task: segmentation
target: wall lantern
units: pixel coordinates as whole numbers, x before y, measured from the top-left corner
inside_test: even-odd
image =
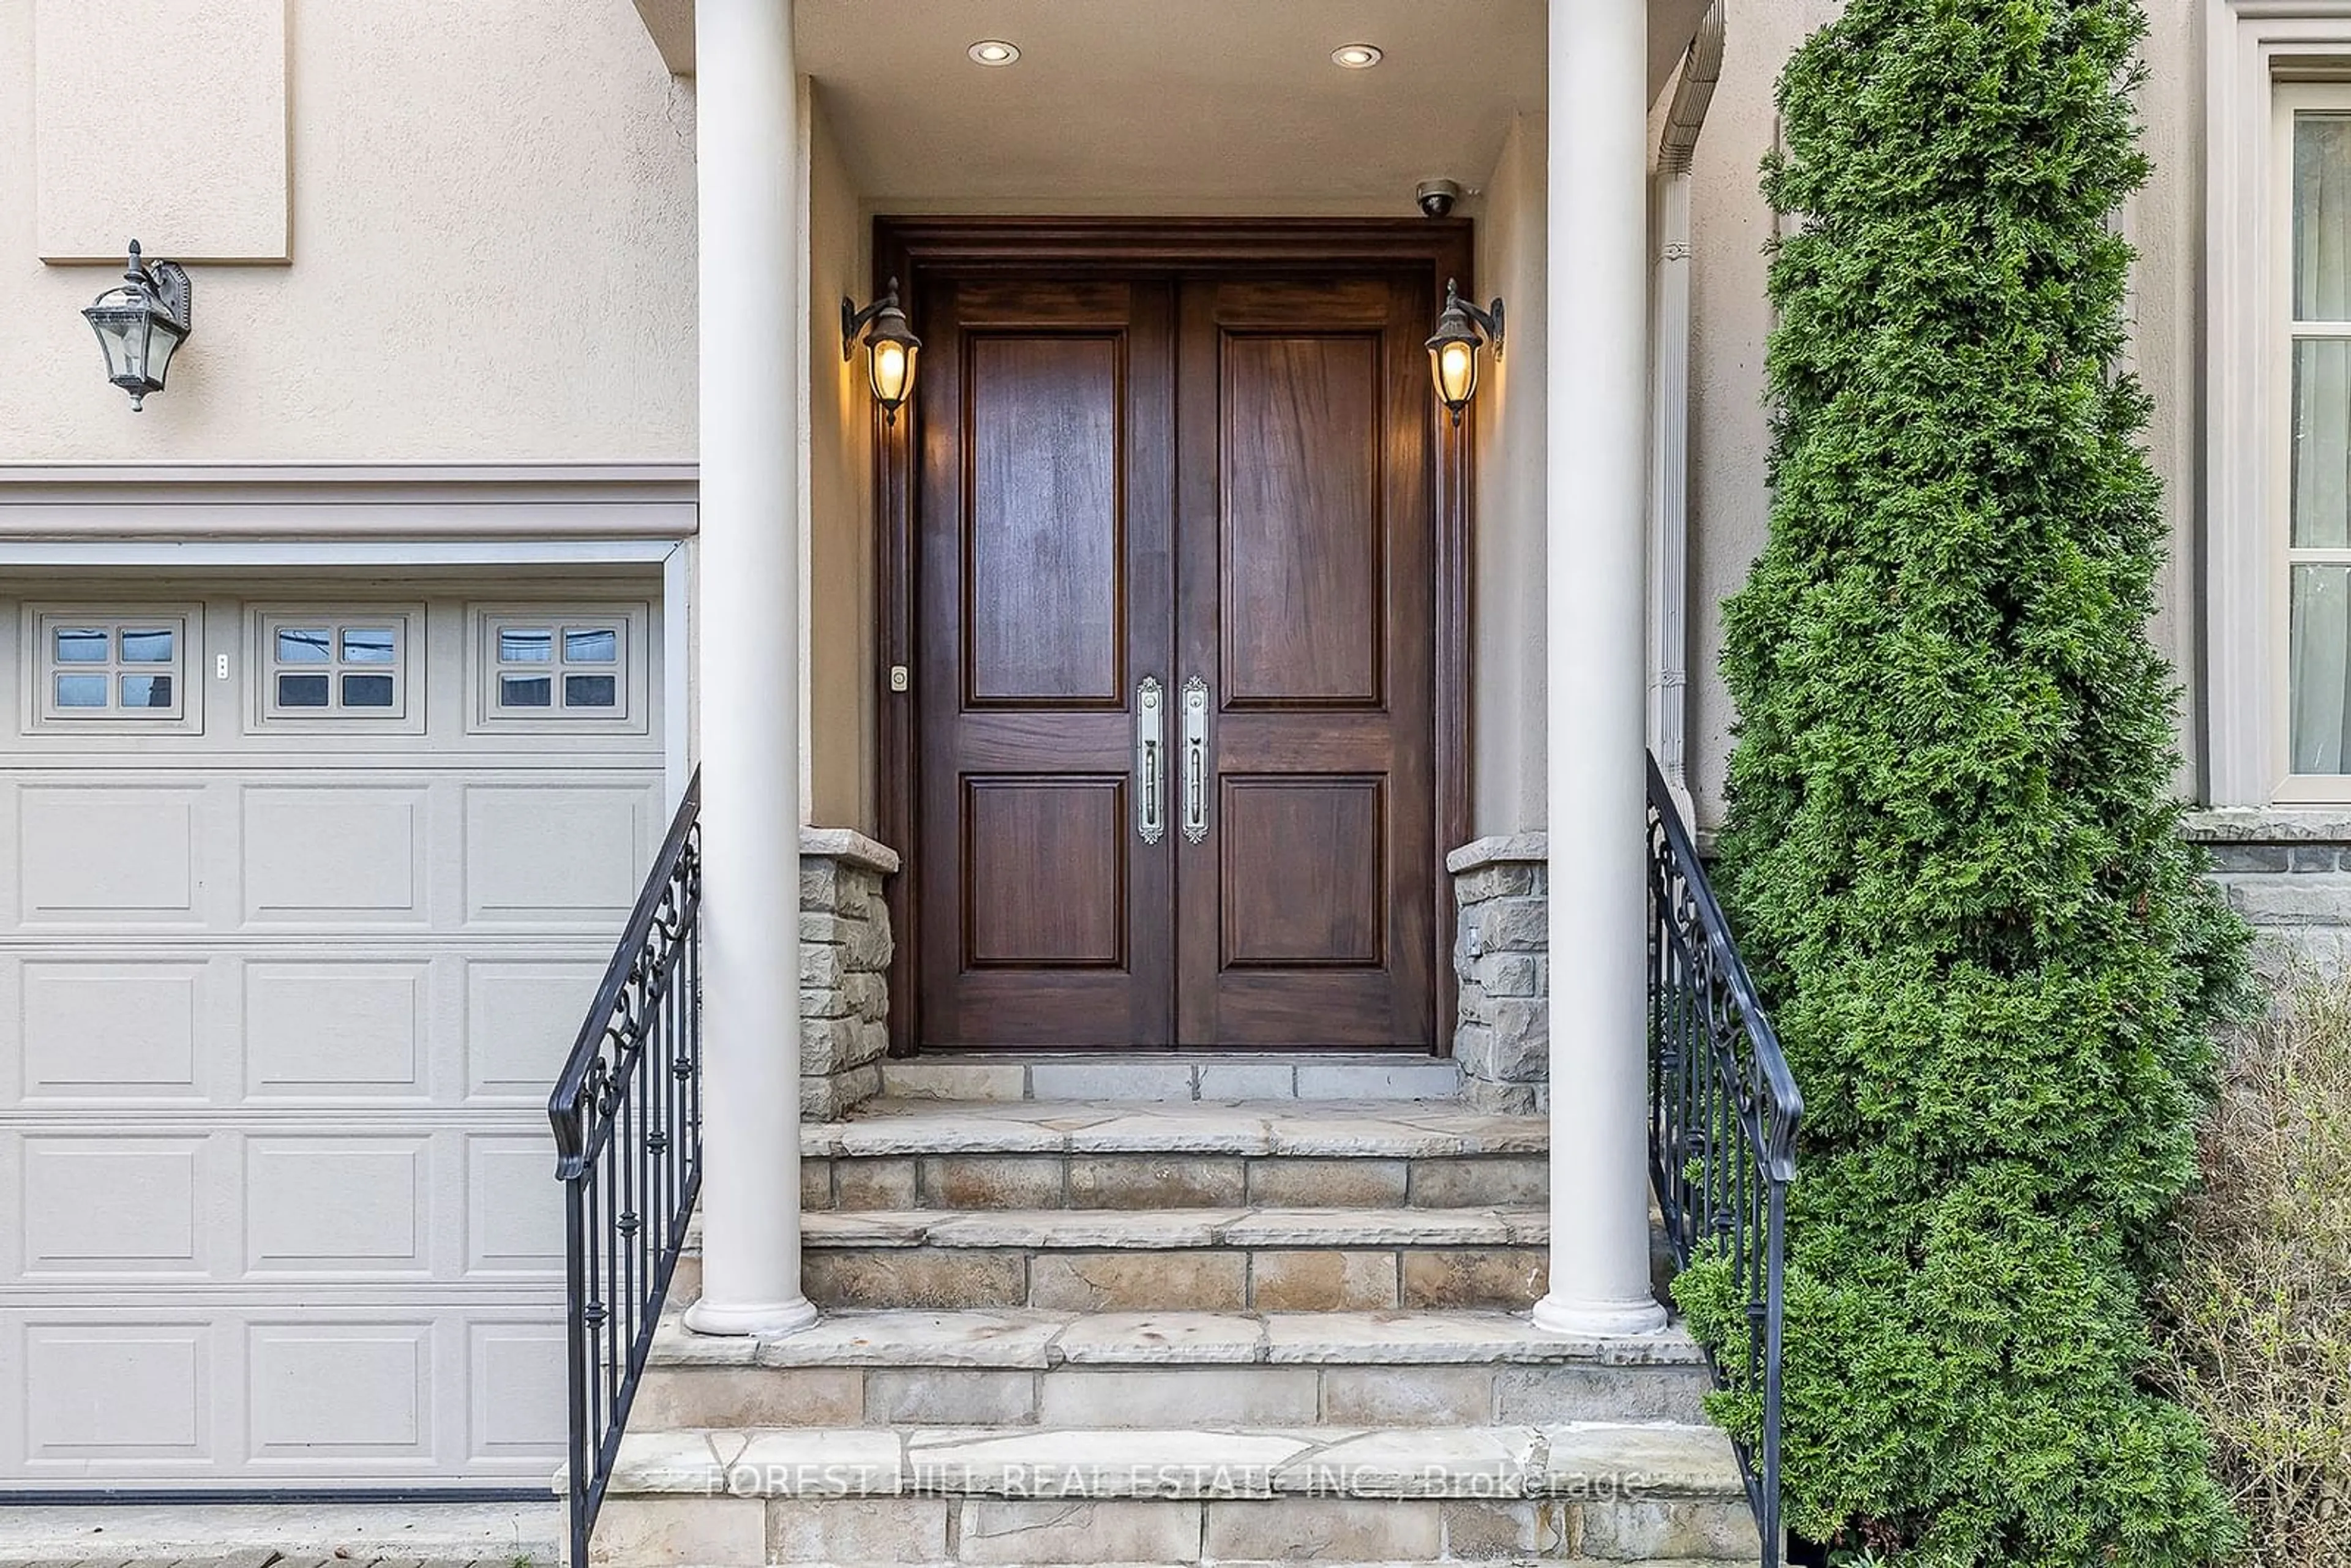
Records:
[[[106,359],[110,382],[130,393],[135,413],[142,410],[144,396],[163,389],[170,358],[190,333],[191,284],[185,270],[172,262],[142,263],[139,241],[131,240],[123,284],[102,294],[82,312],[97,335]]]
[[[1426,341],[1436,389],[1457,428],[1479,382],[1478,350],[1481,341],[1489,342],[1498,360],[1502,351],[1504,304],[1498,296],[1485,310],[1459,297],[1456,280],[1448,279],[1446,305],[1436,331]]]
[[[888,423],[894,424],[896,413],[911,393],[921,340],[913,333],[899,301],[898,280],[893,277],[883,296],[860,311],[846,296],[841,302],[843,361],[853,358],[859,331],[863,329],[870,384]]]

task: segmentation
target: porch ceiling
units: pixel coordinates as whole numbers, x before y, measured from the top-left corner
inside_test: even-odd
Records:
[[[1512,115],[1543,106],[1544,0],[798,0],[799,65],[814,79],[860,194],[873,209],[1007,206],[1042,209],[1343,207],[1377,201],[1408,213],[1412,186],[1431,176],[1478,185],[1493,166]],[[1667,83],[1708,0],[1650,0],[1649,95]],[[672,69],[691,71],[692,0],[635,0]],[[974,66],[965,50],[977,38],[1007,38],[1024,51],[1018,66],[994,70]],[[1329,53],[1348,42],[1374,42],[1387,57],[1373,71],[1340,70]]]

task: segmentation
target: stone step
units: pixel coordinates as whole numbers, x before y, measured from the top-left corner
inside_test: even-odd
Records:
[[[1226,1103],[1021,1101],[969,1103],[896,1099],[871,1103],[851,1119],[803,1128],[802,1203],[804,1209],[1011,1208],[1148,1209],[1217,1206],[1446,1207],[1541,1204],[1546,1199],[1548,1126],[1541,1117],[1482,1114],[1456,1107],[1369,1101],[1254,1101]]]
[[[852,1427],[632,1432],[623,1439],[597,1527],[596,1556],[607,1564],[884,1563],[1083,1564],[1541,1560],[1754,1561],[1759,1544],[1729,1441],[1711,1427],[1661,1423],[1480,1426],[1426,1428],[1039,1428],[1017,1432]]]
[[[839,1312],[801,1333],[770,1340],[694,1335],[672,1315],[660,1326],[631,1417],[631,1431],[737,1427],[1059,1426],[1107,1427],[1243,1425],[1443,1426],[1604,1420],[1700,1422],[1709,1375],[1697,1343],[1678,1329],[1647,1336],[1556,1336],[1503,1312],[1099,1313],[1009,1309],[995,1312]]]
[[[1463,1079],[1457,1062],[1411,1051],[1335,1051],[1186,1052],[1126,1051],[1040,1055],[1025,1052],[964,1051],[884,1060],[881,1064],[884,1096],[969,1102],[1074,1101],[1160,1102],[1311,1101],[1451,1102],[1459,1098]]]
[[[1541,1296],[1547,1275],[1548,1215],[1539,1207],[1444,1209],[894,1210],[811,1212],[802,1216],[803,1289],[820,1308],[959,1310],[1026,1306],[1072,1312],[1199,1311],[1311,1312],[1526,1308]],[[699,1232],[690,1233],[670,1300],[683,1304],[699,1292]]]

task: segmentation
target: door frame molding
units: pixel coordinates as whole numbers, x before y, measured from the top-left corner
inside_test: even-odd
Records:
[[[1473,228],[1469,219],[1036,217],[992,216],[875,217],[872,278],[877,294],[893,276],[918,333],[926,286],[942,274],[961,277],[1059,271],[1071,277],[1246,274],[1321,277],[1338,271],[1426,269],[1432,330],[1450,277],[1475,295]],[[1475,406],[1458,430],[1445,419],[1432,394],[1428,404],[1434,473],[1433,692],[1436,855],[1429,871],[1436,910],[1436,1055],[1449,1057],[1458,1001],[1451,962],[1456,915],[1444,856],[1468,840],[1471,817],[1471,442]],[[916,408],[911,401],[894,426],[872,410],[875,584],[878,831],[911,865],[919,852],[917,693],[889,690],[890,665],[914,666],[919,632],[914,604]],[[912,1055],[918,1039],[917,908],[911,875],[888,882],[885,895],[895,941],[889,976],[891,1053]]]

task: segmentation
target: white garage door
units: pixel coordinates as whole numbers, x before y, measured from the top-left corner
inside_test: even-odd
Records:
[[[560,1204],[543,1102],[663,830],[657,584],[463,582],[255,581],[235,584],[64,580],[0,605],[0,664],[10,708],[0,727],[0,1490],[503,1486],[544,1483],[562,1448]]]

